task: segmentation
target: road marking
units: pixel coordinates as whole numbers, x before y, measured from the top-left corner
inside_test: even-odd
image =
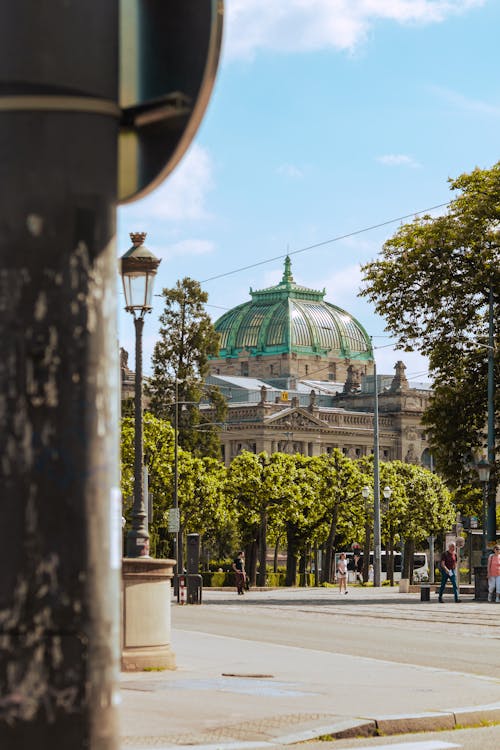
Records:
[[[430,741],[397,743],[395,744],[358,747],[357,750],[373,750],[374,746],[378,750],[446,750],[452,748],[459,748],[463,746],[457,744],[440,741],[434,741]],[[339,746],[338,750],[343,750]]]

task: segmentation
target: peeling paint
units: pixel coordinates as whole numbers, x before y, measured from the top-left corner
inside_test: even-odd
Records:
[[[39,294],[35,303],[35,307],[34,314],[35,320],[40,321],[44,319],[47,313],[48,307],[47,300],[47,296],[44,290],[39,293]]]
[[[27,216],[26,221],[26,225],[28,230],[32,235],[36,237],[40,237],[43,231],[44,223],[43,217],[38,214],[31,213]]]

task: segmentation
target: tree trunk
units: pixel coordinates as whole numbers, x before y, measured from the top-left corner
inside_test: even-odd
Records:
[[[249,579],[250,585],[254,586],[256,585],[257,567],[257,543],[255,539],[245,548],[246,568],[246,573]]]
[[[319,559],[319,552],[317,543],[315,543],[314,548],[314,587],[318,587],[320,583],[320,579],[318,567]]]
[[[325,554],[325,558],[320,581],[330,583],[332,580],[332,576],[334,553],[334,546],[336,534],[336,529],[338,514],[338,509],[335,507],[333,512],[332,519],[326,544]]]
[[[390,530],[389,533],[388,551],[387,560],[387,575],[389,579],[391,586],[394,586],[394,547],[392,535],[392,530]]]
[[[298,546],[295,531],[292,527],[287,527],[287,554],[286,573],[285,586],[294,586],[296,582],[297,570],[297,550]]]
[[[266,586],[267,549],[267,511],[265,508],[261,514],[261,523],[259,533],[259,573],[258,580],[259,586],[264,587]]]
[[[365,526],[365,540],[363,554],[363,578],[365,582],[369,581],[370,550],[371,542],[371,527],[368,519]]]
[[[307,572],[308,552],[308,545],[304,545],[301,555],[300,560],[299,570],[300,578],[300,583],[303,587],[307,587],[308,583],[307,576]]]
[[[274,554],[273,567],[273,572],[276,573],[278,572],[278,561],[279,545],[280,537],[278,537],[275,544]]]

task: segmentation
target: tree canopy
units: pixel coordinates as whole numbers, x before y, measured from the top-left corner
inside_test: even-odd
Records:
[[[490,291],[493,295],[493,320],[498,322],[500,278],[500,162],[488,170],[477,169],[450,181],[451,190],[456,194],[445,215],[434,217],[426,215],[400,227],[394,236],[385,243],[379,258],[363,267],[365,286],[361,293],[374,303],[376,311],[385,319],[388,331],[398,338],[399,347],[408,351],[417,350],[428,356],[435,389],[424,420],[437,467],[456,487],[464,481],[463,455],[483,445],[487,411],[487,352]],[[500,377],[500,362],[496,356],[496,382]],[[496,414],[500,412],[500,405],[497,393]],[[496,348],[500,339],[497,329]]]
[[[220,453],[218,434],[226,415],[226,402],[219,389],[212,387],[206,388],[204,382],[208,372],[208,357],[218,353],[218,336],[204,306],[209,297],[201,288],[199,282],[185,277],[172,288],[164,288],[161,294],[164,300],[164,310],[160,317],[159,338],[155,346],[152,360],[153,374],[147,385],[147,392],[150,398],[150,409],[157,417],[166,418],[173,424],[175,419],[175,405],[177,401],[178,435],[179,445],[197,455],[218,457]],[[211,419],[206,419],[199,407],[202,400],[211,404]]]

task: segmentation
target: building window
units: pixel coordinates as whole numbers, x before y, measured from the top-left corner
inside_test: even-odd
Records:
[[[241,376],[248,377],[249,371],[249,367],[248,362],[241,362]]]
[[[270,366],[270,374],[273,375],[274,373],[274,367],[272,363]]]
[[[356,448],[355,452],[356,456],[356,457],[360,457],[362,454],[362,452],[360,448]]]
[[[336,380],[336,363],[331,362],[329,365],[329,380]]]
[[[309,373],[309,368],[307,364],[305,366],[305,375],[307,376]]]

